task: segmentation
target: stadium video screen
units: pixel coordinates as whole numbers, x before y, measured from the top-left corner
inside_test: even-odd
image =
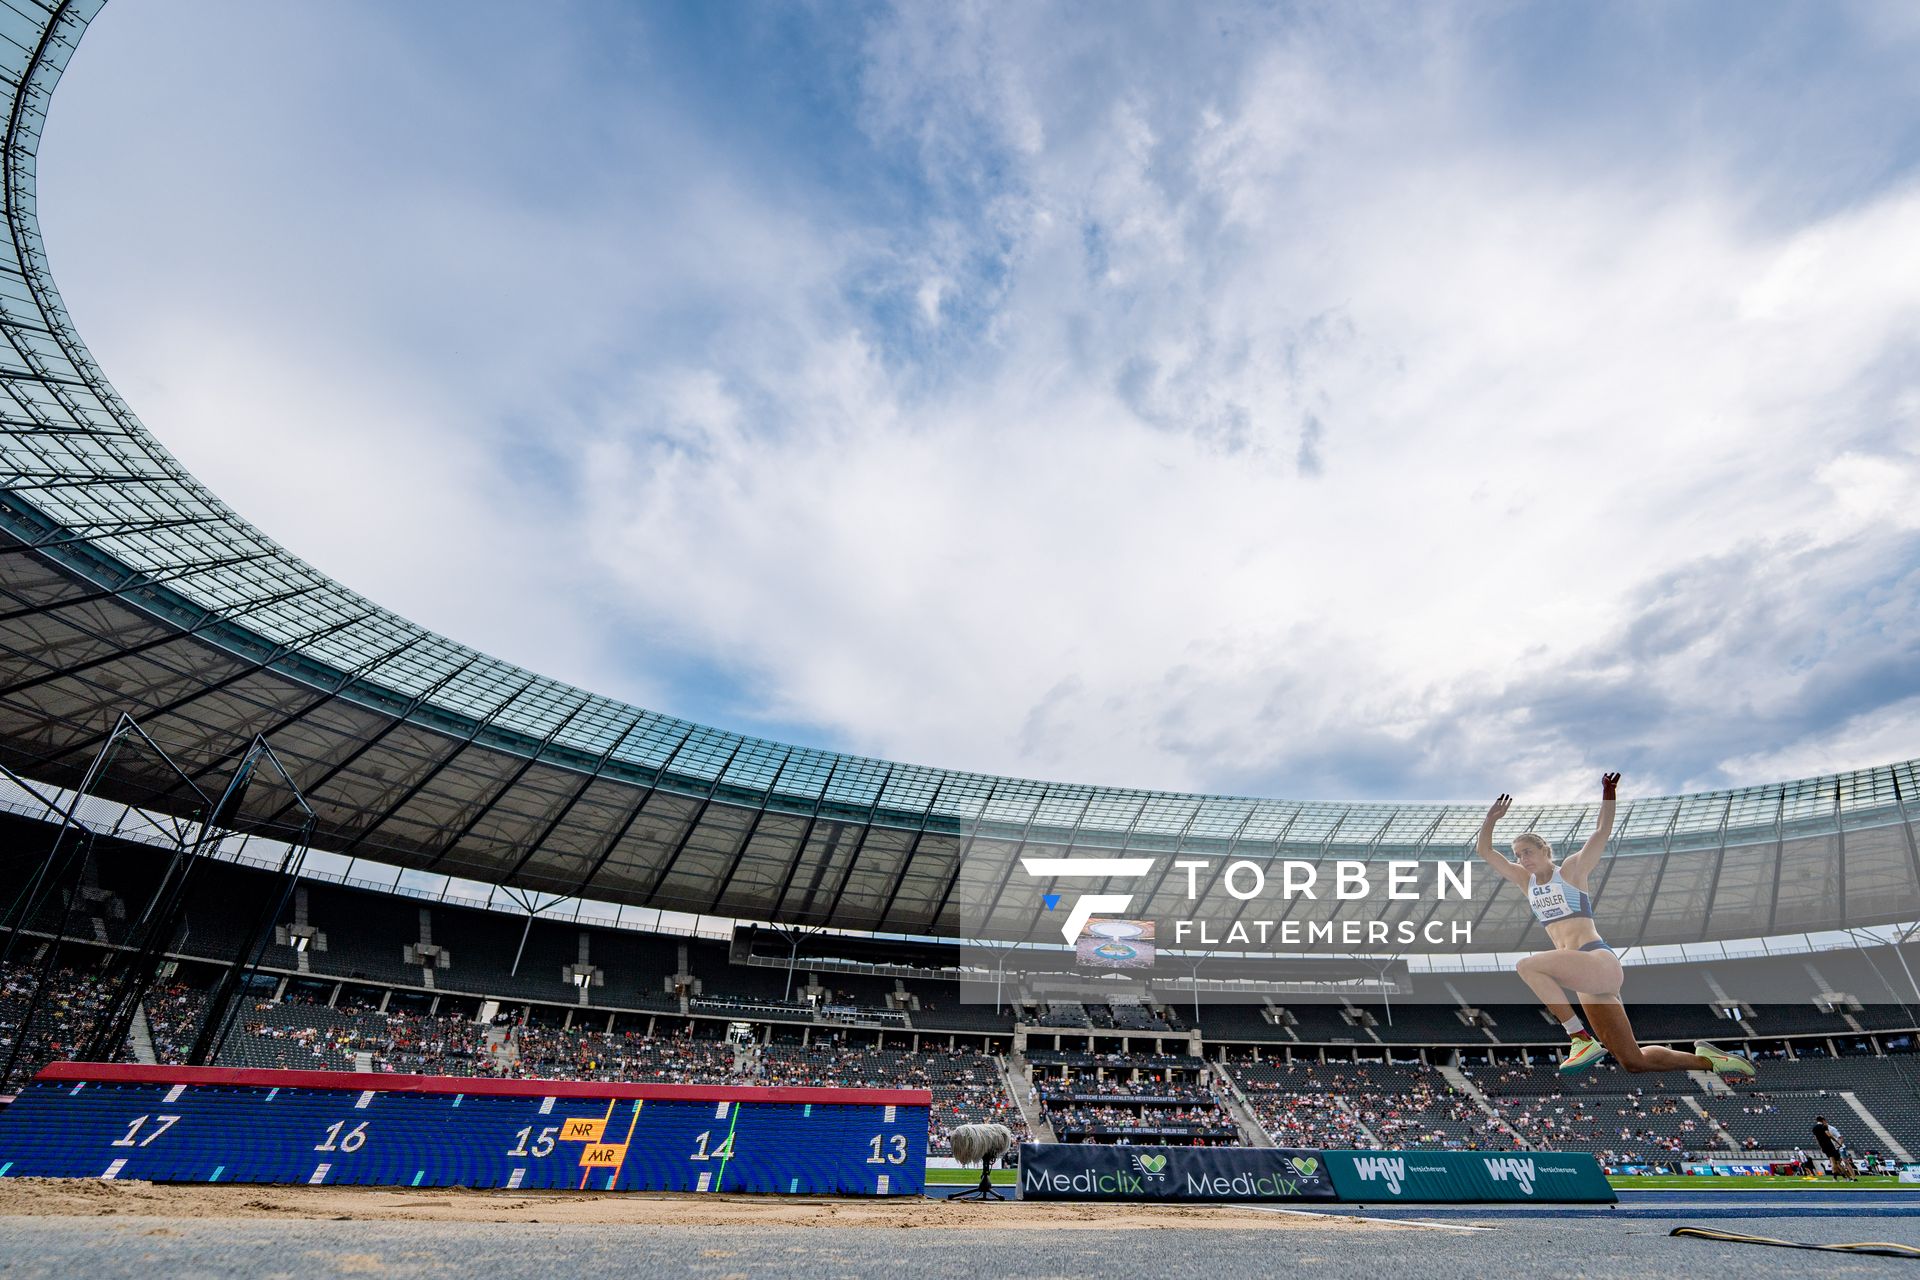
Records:
[[[1088,923],[1076,944],[1076,962],[1080,967],[1103,969],[1144,969],[1153,967],[1155,954],[1155,923],[1150,920],[1093,920]]]

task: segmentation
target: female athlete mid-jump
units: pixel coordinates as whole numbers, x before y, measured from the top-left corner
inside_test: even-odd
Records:
[[[1498,852],[1491,839],[1495,824],[1511,809],[1512,796],[1501,794],[1488,811],[1477,838],[1477,851],[1499,874],[1525,891],[1533,914],[1555,948],[1520,960],[1517,971],[1571,1038],[1570,1051],[1559,1067],[1561,1074],[1574,1074],[1590,1067],[1609,1054],[1628,1072],[1713,1071],[1724,1077],[1752,1077],[1755,1069],[1746,1058],[1720,1050],[1703,1040],[1695,1043],[1693,1053],[1639,1044],[1620,998],[1623,970],[1616,953],[1601,937],[1594,922],[1590,878],[1605,851],[1613,827],[1618,772],[1603,775],[1603,798],[1596,828],[1578,852],[1556,866],[1551,844],[1531,831],[1513,838],[1511,860]],[[1576,994],[1594,1030],[1589,1031],[1569,1003],[1568,992]]]

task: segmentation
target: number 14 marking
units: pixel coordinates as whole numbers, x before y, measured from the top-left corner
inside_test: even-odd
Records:
[[[704,1161],[712,1159],[727,1160],[734,1156],[734,1135],[729,1131],[718,1147],[710,1149],[711,1130],[701,1133],[696,1137],[697,1149],[687,1158],[694,1161]]]
[[[113,1141],[110,1145],[116,1147],[146,1147],[166,1132],[183,1117],[176,1115],[160,1115],[156,1117],[148,1113],[139,1117],[131,1123],[124,1137]],[[142,1127],[151,1119],[157,1119],[158,1123],[154,1129],[143,1138],[136,1140]]]

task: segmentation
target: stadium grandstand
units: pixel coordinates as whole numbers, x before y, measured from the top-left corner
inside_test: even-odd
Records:
[[[248,981],[220,1065],[574,1080],[919,1086],[934,1090],[934,1138],[956,1123],[990,1119],[1050,1140],[1507,1150],[1586,1149],[1621,1167],[1721,1158],[1790,1160],[1819,1112],[1855,1118],[1861,1147],[1900,1161],[1920,1150],[1920,1067],[1907,1008],[1846,995],[1891,977],[1902,961],[1892,945],[1677,964],[1699,989],[1696,1003],[1642,1010],[1647,1035],[1736,1043],[1765,1062],[1760,1086],[1734,1092],[1713,1076],[1637,1077],[1606,1068],[1568,1082],[1554,1070],[1565,1039],[1538,1008],[1521,1003],[1513,975],[1495,970],[1450,975],[1453,1005],[1203,1003],[1198,1009],[1141,1007],[1138,1027],[1012,986],[1000,1008],[963,1004],[954,944],[894,943],[890,963],[875,963],[816,934],[776,963],[754,953],[748,925],[728,940],[531,916],[384,888],[303,878]],[[0,977],[0,1050],[22,1045],[15,1082],[88,1040],[115,952],[160,878],[155,847],[138,840],[102,836],[72,902],[44,903]],[[276,873],[238,859],[213,859],[118,1056],[124,1061],[187,1062],[215,983]],[[4,821],[10,883],[57,829],[16,815]],[[32,1020],[22,1022],[36,983],[46,989]]]
[[[971,927],[968,902],[991,899],[994,920],[1044,920],[1047,882],[1017,874],[1022,859],[1104,855],[1152,861],[1134,915],[1178,915],[1181,859],[1378,863],[1467,859],[1483,815],[1475,806],[1303,802],[1122,789],[955,772],[764,741],[623,704],[493,659],[396,616],[289,554],[197,482],[140,423],[87,353],[55,290],[34,210],[34,154],[52,90],[99,0],[45,7],[17,0],[0,25],[0,76],[12,98],[3,153],[7,242],[0,249],[0,883],[0,1040],[11,1088],[60,1057],[577,1080],[918,1086],[933,1090],[933,1132],[981,1119],[1058,1141],[1593,1151],[1622,1168],[1719,1155],[1790,1159],[1817,1111],[1840,1116],[1861,1149],[1904,1161],[1920,1155],[1912,928],[1920,920],[1919,761],[1742,789],[1625,801],[1595,892],[1638,988],[1661,996],[1633,1011],[1643,1040],[1707,1038],[1765,1060],[1758,1085],[1736,1092],[1709,1074],[1640,1078],[1605,1068],[1569,1083],[1553,1070],[1566,1039],[1511,972],[1511,954],[1542,944],[1522,894],[1420,902],[1422,918],[1473,925],[1472,954],[1384,956],[1370,984],[1268,954],[1205,970],[1169,945],[1165,972],[1118,993],[1020,930]],[[1567,841],[1592,827],[1591,803],[1517,807],[1502,829]]]

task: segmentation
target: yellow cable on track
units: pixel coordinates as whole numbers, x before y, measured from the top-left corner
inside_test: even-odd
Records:
[[[1675,1228],[1669,1234],[1674,1237],[1690,1237],[1727,1242],[1810,1250],[1920,1259],[1920,1247],[1891,1242],[1872,1242],[1821,1244],[1797,1242],[1762,1236],[1731,1232],[1702,1227],[1684,1226]]]

